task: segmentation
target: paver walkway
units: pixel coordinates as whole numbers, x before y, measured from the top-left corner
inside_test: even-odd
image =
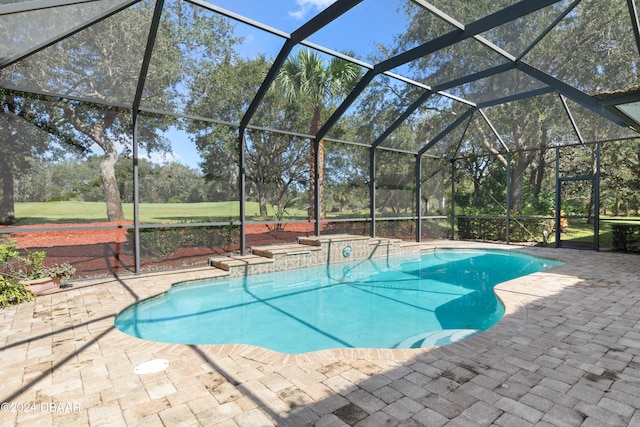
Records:
[[[636,255],[507,246],[536,255],[566,260],[566,265],[499,285],[498,290],[508,314],[493,328],[462,342],[429,350],[342,350],[287,356],[248,346],[177,345],[148,342],[125,335],[113,326],[115,315],[131,303],[166,290],[173,282],[212,276],[213,269],[207,268],[74,282],[72,287],[29,303],[0,310],[0,426],[162,426],[424,426],[613,426],[640,425],[640,258]],[[162,372],[136,375],[133,368],[153,359],[167,359],[170,365]],[[437,242],[442,246],[482,246],[468,243]]]

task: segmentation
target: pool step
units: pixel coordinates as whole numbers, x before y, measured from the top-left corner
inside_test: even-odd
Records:
[[[275,245],[252,247],[251,250],[252,254],[269,258],[274,258],[279,255],[290,256],[304,255],[309,254],[312,252],[316,252],[321,251],[321,247],[302,244],[279,244]]]
[[[371,238],[369,241],[369,246],[371,249],[372,257],[387,256],[397,255],[411,253],[419,253],[421,244],[418,242],[407,242],[400,239],[382,238]]]
[[[362,260],[402,254],[416,254],[420,252],[420,243],[403,241],[399,239],[381,238],[371,238],[367,236],[358,236],[342,234],[313,237],[300,237],[296,243],[267,245],[252,247],[250,255],[242,255],[221,256],[209,258],[209,264],[214,267],[228,271],[231,277],[272,272],[337,263]]]
[[[314,246],[296,243],[291,244],[283,244],[260,246],[251,248],[252,254],[271,259],[274,261],[277,271],[302,268],[309,266],[322,265],[322,248],[319,246]]]
[[[297,239],[299,244],[314,246],[321,246],[324,244],[335,244],[347,242],[349,243],[354,242],[363,242],[367,241],[371,238],[367,236],[357,236],[345,234],[337,234],[333,235],[314,236],[306,237],[301,237]]]
[[[240,270],[255,269],[254,266],[269,264],[273,264],[275,260],[255,255],[233,255],[229,256],[225,256],[209,257],[209,265],[223,270],[231,272],[235,270]],[[240,271],[235,272],[240,273]]]

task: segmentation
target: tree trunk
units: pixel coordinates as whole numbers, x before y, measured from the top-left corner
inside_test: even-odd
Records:
[[[113,222],[125,220],[122,205],[120,192],[115,173],[115,166],[118,160],[118,154],[115,146],[107,135],[107,130],[114,124],[116,117],[116,113],[112,111],[105,112],[102,121],[97,121],[88,127],[76,113],[75,108],[72,104],[67,104],[62,107],[64,111],[65,116],[74,128],[90,137],[104,152],[104,156],[100,163],[99,168],[101,180],[103,185],[108,221]]]
[[[320,207],[319,218],[324,218],[325,214],[324,203],[324,193],[323,189],[324,175],[324,141],[320,139],[318,146],[318,155],[316,155],[315,140],[311,139],[310,160],[310,185],[309,202],[310,200],[309,215],[310,220],[316,219],[315,204],[315,177],[316,157],[319,158],[318,169],[318,180]],[[320,114],[320,108],[314,108],[312,120],[310,128],[311,134],[315,136],[322,126]]]
[[[310,143],[309,181],[309,205],[308,212],[310,220],[316,219],[315,210],[315,194],[314,190],[315,186],[315,169],[316,157],[315,140],[311,138]]]
[[[536,198],[539,196],[542,190],[542,186],[544,181],[544,174],[546,167],[546,149],[544,148],[539,151],[538,162],[537,166],[535,170],[535,181],[533,187],[533,194]]]
[[[124,215],[121,200],[119,187],[115,175],[115,166],[118,160],[118,156],[115,147],[111,146],[112,149],[106,150],[99,166],[101,179],[104,187],[105,200],[108,220],[112,222],[124,220]]]
[[[519,212],[522,210],[522,189],[524,177],[527,168],[531,162],[532,154],[527,155],[526,153],[520,153],[517,159],[515,167],[511,172],[511,183],[510,208],[512,211]]]
[[[262,217],[267,217],[268,214],[267,209],[267,200],[264,191],[257,187],[257,195],[259,206],[259,215]]]
[[[474,177],[473,182],[474,186],[473,197],[474,206],[478,206],[481,199],[482,191],[481,178],[477,177]]]
[[[595,218],[593,218],[595,215],[595,198],[593,181],[586,181],[586,183],[590,188],[590,193],[588,209],[588,217],[587,224],[594,224]],[[598,166],[596,153],[592,151],[592,176],[596,176]]]
[[[15,221],[14,192],[14,178],[13,167],[4,154],[0,156],[0,224],[5,225],[12,225]]]

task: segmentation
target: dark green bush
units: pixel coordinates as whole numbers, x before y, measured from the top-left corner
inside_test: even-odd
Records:
[[[451,234],[450,221],[447,219],[437,219],[433,220],[422,220],[422,238],[433,239],[449,239]]]
[[[184,243],[183,230],[178,228],[162,228],[160,229],[140,229],[140,253],[142,257],[154,259],[158,259],[165,258],[175,253]],[[133,234],[127,234],[129,241],[133,244]]]
[[[506,241],[506,217],[473,217],[457,216],[458,232],[459,238],[463,240],[477,240],[500,241]],[[531,218],[511,218],[509,241],[516,242],[542,241],[544,230],[550,231],[553,221],[543,219]]]
[[[376,235],[380,237],[407,239],[415,238],[415,221],[411,220],[401,221],[393,220],[395,221],[390,221],[376,220]]]
[[[327,224],[323,230],[324,233],[329,234],[341,234],[364,235],[370,235],[370,223],[367,221],[355,221],[353,222],[331,222]]]
[[[140,252],[143,257],[153,259],[159,259],[166,258],[172,255],[181,248],[217,248],[219,247],[226,248],[239,241],[239,233],[238,226],[232,225],[227,226],[215,227],[171,227],[152,229],[140,229]],[[129,233],[127,237],[130,246],[133,244],[133,234]]]
[[[613,247],[615,250],[628,251],[640,251],[640,224],[612,224],[613,240]]]

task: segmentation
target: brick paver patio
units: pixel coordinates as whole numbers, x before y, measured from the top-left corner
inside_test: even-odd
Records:
[[[115,315],[129,304],[166,290],[173,282],[212,276],[214,270],[208,267],[133,276],[75,281],[71,287],[29,303],[0,310],[0,426],[139,426],[354,426],[613,426],[640,425],[640,256],[560,249],[504,247],[566,261],[566,265],[498,285],[498,293],[508,312],[496,326],[463,342],[433,349],[415,350],[335,350],[288,356],[245,345],[206,346],[153,343],[125,335],[113,326]],[[164,371],[148,374],[134,374],[134,367],[153,359],[168,359],[169,365]],[[482,245],[446,241],[435,245],[477,247]]]

